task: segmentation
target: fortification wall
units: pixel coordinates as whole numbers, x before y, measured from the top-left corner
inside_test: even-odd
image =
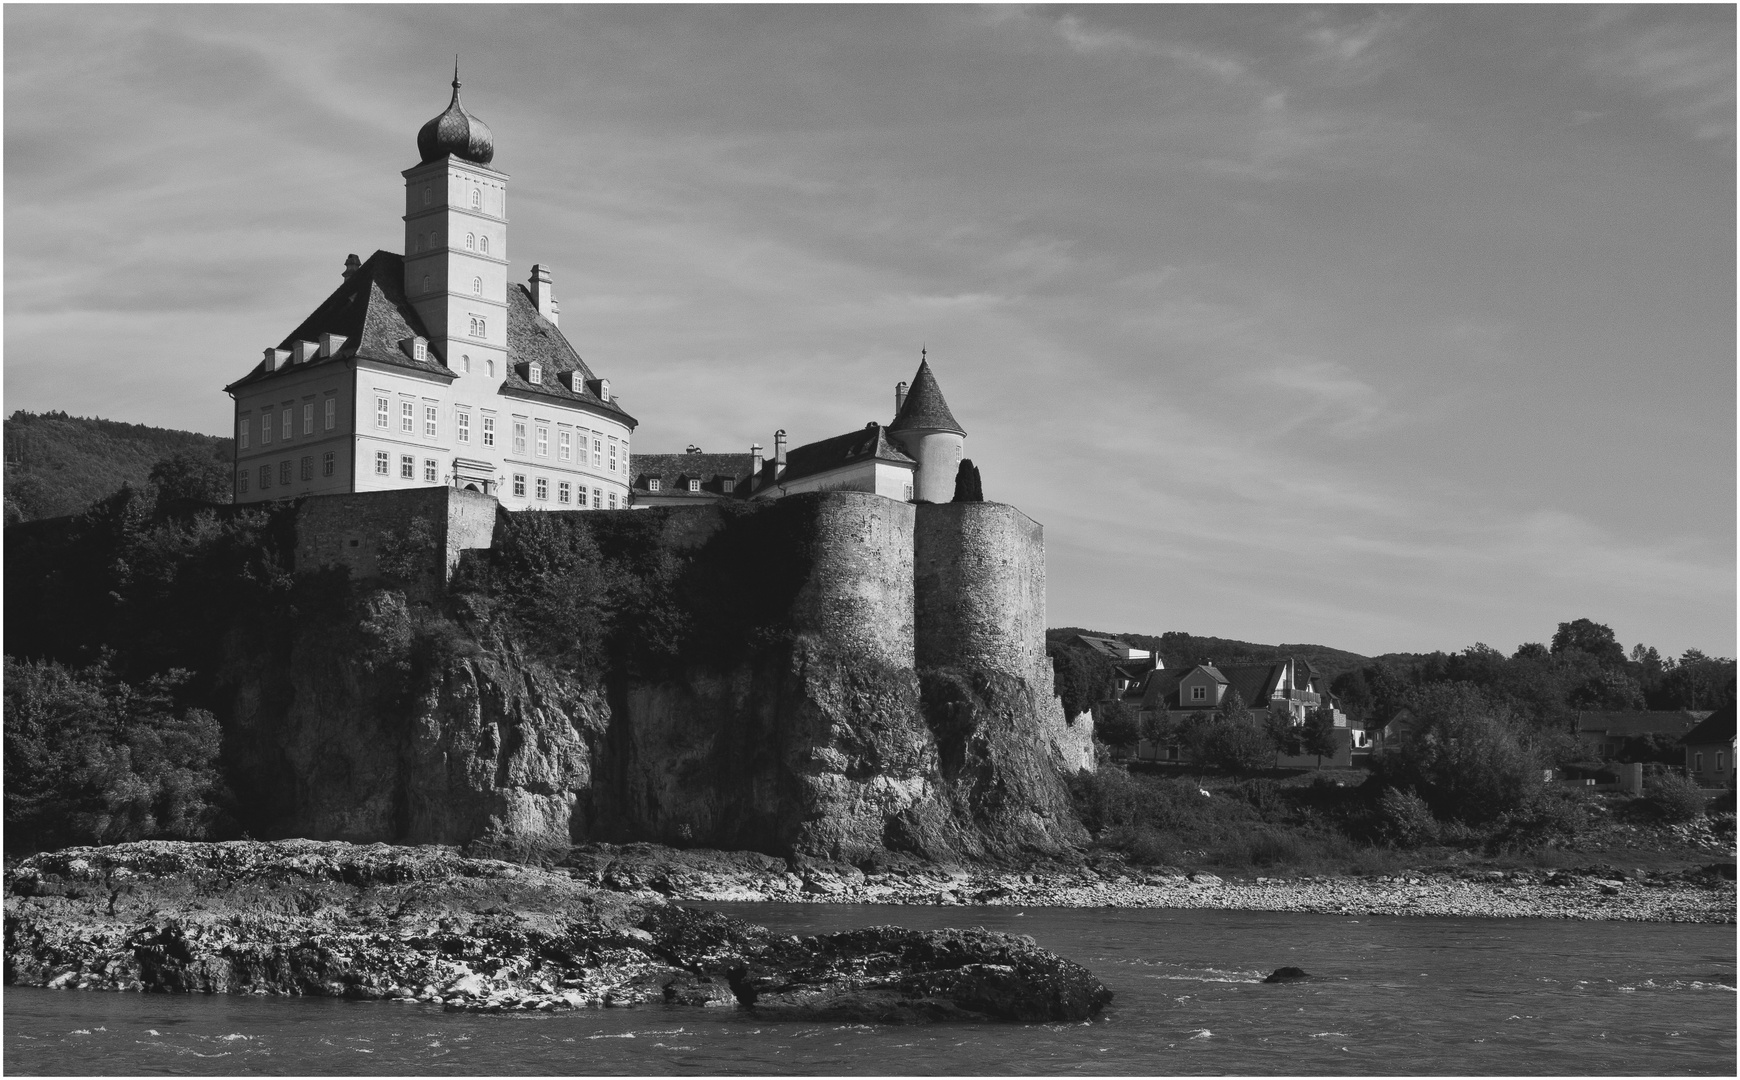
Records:
[[[808,512],[811,570],[793,605],[792,626],[798,633],[812,635],[838,649],[897,668],[914,668],[914,548],[915,506],[867,492],[829,492],[790,496],[781,501],[786,512]]]
[[[425,522],[442,556],[441,581],[453,571],[463,550],[490,547],[499,503],[491,496],[442,486],[388,491],[311,496],[296,501],[296,561],[300,570],[329,565],[348,567],[355,579],[379,576],[382,541],[391,536],[405,534],[414,521]]]
[[[1049,669],[1044,650],[1045,616],[1045,565],[1042,527],[1012,506],[988,501],[917,505],[914,554],[916,655],[919,665],[994,669],[1026,677]]]

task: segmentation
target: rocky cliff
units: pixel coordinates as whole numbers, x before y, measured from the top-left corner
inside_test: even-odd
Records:
[[[921,521],[922,508],[856,493],[826,493],[749,509],[502,516],[490,549],[466,553],[449,588],[418,569],[416,529],[399,529],[380,544],[382,558],[296,607],[288,633],[232,632],[217,690],[229,759],[256,835],[412,843],[491,841],[504,847],[556,847],[583,840],[652,841],[863,864],[893,850],[929,859],[1015,859],[1066,854],[1086,839],[1064,788],[1048,731],[1064,724],[1043,657],[1043,564],[1008,508],[978,503],[972,535],[1001,530],[1009,549],[989,566],[958,558],[959,523]],[[999,565],[1019,574],[988,607],[1020,641],[981,618],[965,636],[940,633],[967,614],[914,603],[915,520],[924,527],[917,551],[937,571],[993,582]],[[972,645],[922,656],[915,645],[914,607],[930,637]],[[1038,589],[1040,611],[1010,618]],[[437,559],[445,558],[439,536],[422,538]]]

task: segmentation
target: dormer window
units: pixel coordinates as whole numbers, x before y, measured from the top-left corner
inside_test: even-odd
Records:
[[[418,361],[426,361],[428,358],[428,349],[426,340],[418,338],[413,345],[413,358]]]
[[[655,477],[649,479],[648,483],[649,491],[656,492],[660,491],[661,482],[660,478]],[[244,432],[246,430],[244,426]]]
[[[528,365],[527,374],[527,382],[533,385],[541,385],[542,368],[540,363],[534,362]]]
[[[700,483],[699,479],[690,479],[688,482],[688,489],[691,493],[700,491]]]

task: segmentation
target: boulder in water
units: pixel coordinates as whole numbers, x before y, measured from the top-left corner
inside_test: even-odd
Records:
[[[1280,983],[1312,978],[1310,974],[1297,966],[1285,966],[1275,970],[1262,981],[1266,983]]]

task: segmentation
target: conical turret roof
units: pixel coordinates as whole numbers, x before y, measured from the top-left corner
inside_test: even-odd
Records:
[[[422,163],[450,155],[487,166],[493,160],[493,137],[487,125],[466,110],[460,102],[458,69],[456,60],[452,97],[447,110],[424,125],[418,133],[417,142]]]
[[[898,414],[886,429],[891,432],[915,429],[934,429],[952,431],[965,437],[966,433],[952,414],[926,359],[921,359],[921,363]]]

